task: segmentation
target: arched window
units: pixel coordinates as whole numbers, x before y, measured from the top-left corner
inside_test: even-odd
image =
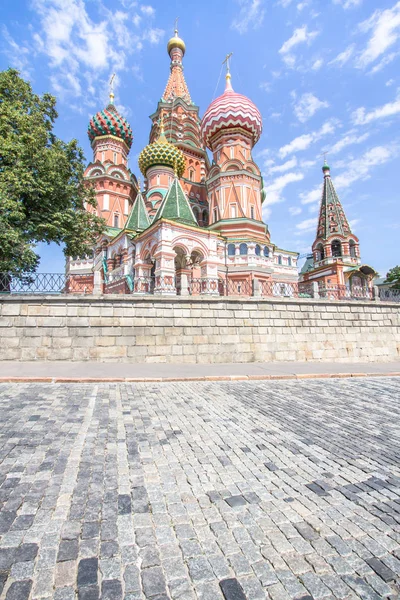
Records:
[[[235,245],[233,244],[228,244],[228,248],[227,246],[228,252],[228,256],[234,256],[235,254]]]
[[[263,252],[265,257],[269,257],[269,248],[266,246],[265,245]]]
[[[342,251],[341,242],[338,240],[334,240],[331,245],[332,255],[334,257],[341,257],[342,255]]]
[[[260,256],[261,252],[261,247],[257,244],[255,247],[255,254],[258,256]]]
[[[203,211],[203,224],[207,225],[208,223],[208,213],[205,209],[205,211]]]
[[[316,259],[317,261],[322,260],[324,260],[325,256],[324,248],[322,244],[318,244],[316,248],[316,252],[317,254]]]
[[[194,179],[194,169],[190,169],[189,172],[189,177],[190,181],[193,181]]]
[[[240,255],[247,255],[248,251],[248,247],[246,243],[245,243],[240,244],[239,252],[240,250]]]
[[[355,258],[356,256],[356,245],[354,241],[352,240],[350,240],[349,245],[350,252],[350,256]]]
[[[114,216],[114,226],[115,228],[119,228],[119,216],[120,215],[116,214]]]
[[[281,265],[282,265],[282,256],[280,255],[278,255],[278,264]]]
[[[292,266],[292,258],[290,257],[288,257],[288,266]]]
[[[117,154],[115,151],[113,154],[114,159],[114,163],[117,164]]]
[[[214,222],[217,222],[218,220],[218,209],[215,207],[213,211],[213,214]]]
[[[255,217],[254,207],[253,204],[250,208],[251,219],[254,219]]]

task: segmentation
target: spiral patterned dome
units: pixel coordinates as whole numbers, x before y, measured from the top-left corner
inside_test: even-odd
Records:
[[[153,166],[163,165],[172,168],[176,173],[179,178],[183,175],[185,168],[185,157],[181,150],[174,145],[168,142],[164,134],[162,128],[160,137],[154,142],[145,147],[140,154],[138,161],[139,167],[142,173],[145,177],[148,169]]]
[[[127,144],[128,148],[131,148],[133,137],[132,130],[127,120],[119,114],[113,103],[110,103],[104,110],[100,111],[91,118],[88,128],[88,136],[91,142],[98,136],[111,135],[120,138]]]
[[[208,108],[203,117],[201,125],[201,131],[203,140],[207,147],[211,149],[210,144],[211,138],[222,130],[239,127],[251,134],[253,139],[253,145],[255,145],[261,136],[262,128],[262,118],[258,109],[252,101],[245,96],[235,92],[232,88],[230,81],[230,76],[228,73],[226,87],[224,93],[213,101]]]

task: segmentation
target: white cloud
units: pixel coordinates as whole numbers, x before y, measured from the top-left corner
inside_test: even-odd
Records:
[[[267,93],[269,93],[271,90],[271,83],[267,82],[261,82],[259,86],[260,88],[261,89]]]
[[[285,158],[289,154],[307,149],[311,144],[321,139],[323,136],[334,133],[337,122],[332,120],[327,122],[322,126],[320,130],[312,132],[308,134],[304,134],[294,139],[287,145],[283,146],[279,149],[278,153],[281,158]]]
[[[289,184],[303,179],[304,175],[301,173],[290,172],[285,174],[278,177],[274,180],[265,184],[264,189],[266,193],[266,197],[264,201],[263,206],[269,206],[283,201],[282,192],[285,187]]]
[[[365,152],[362,156],[352,160],[347,165],[345,172],[336,177],[335,182],[337,189],[343,189],[349,186],[356,181],[368,179],[370,176],[370,172],[371,168],[385,163],[398,155],[398,149],[390,146],[376,146]]]
[[[271,166],[268,170],[269,173],[279,173],[287,171],[297,166],[297,161],[296,157],[293,157],[293,158],[287,161],[281,165]]]
[[[316,229],[317,221],[317,217],[313,217],[304,220],[297,224],[296,226],[297,232],[296,230],[296,235],[301,235],[315,230]]]
[[[301,204],[305,205],[313,203],[321,199],[322,188],[322,184],[317,186],[310,191],[306,192],[302,192],[300,195],[301,200]]]
[[[357,61],[357,67],[364,68],[372,63],[387,51],[387,49],[397,42],[400,34],[400,0],[392,8],[383,10],[379,9],[375,11],[371,17],[360,25],[360,29],[364,32],[371,31],[371,35],[366,47],[361,53]]]
[[[333,3],[342,5],[344,9],[354,8],[361,5],[362,1],[363,0],[333,0]]]
[[[357,135],[354,131],[350,131],[345,135],[329,149],[329,154],[336,154],[342,151],[346,147],[350,145],[362,143],[364,141],[368,138],[370,134],[366,133],[361,135]]]
[[[394,82],[394,79],[389,79],[386,83],[385,85],[388,87],[392,86]]]
[[[152,17],[155,15],[155,10],[152,6],[148,5],[142,5],[140,8],[141,12],[147,16]]]
[[[393,60],[399,56],[399,52],[393,52],[383,57],[379,62],[379,63],[374,66],[369,73],[371,75],[382,70],[383,68],[392,62],[393,62]]]
[[[103,6],[100,18],[95,19],[89,14],[85,0],[33,0],[32,6],[39,18],[40,25],[32,36],[37,51],[44,53],[48,56],[52,73],[50,77],[52,88],[61,98],[81,96],[86,106],[90,103],[86,96],[101,96],[106,88],[110,73],[118,73],[128,68],[128,56],[141,50],[144,41],[155,44],[161,41],[164,31],[149,27],[149,19],[154,17],[155,11],[150,5],[144,5],[139,8],[140,15],[129,16],[128,10],[110,10]],[[140,23],[143,28],[142,32],[134,30]]]
[[[157,28],[152,28],[148,30],[147,30],[144,35],[144,39],[148,40],[150,43],[154,45],[159,43],[162,39],[164,35],[164,30]]]
[[[318,70],[323,66],[324,62],[322,59],[316,59],[312,65],[311,68],[312,70],[316,71]]]
[[[295,100],[294,113],[300,122],[304,123],[316,113],[320,109],[329,107],[329,103],[326,101],[322,101],[317,98],[314,94],[310,93],[304,93],[298,101]]]
[[[400,112],[400,95],[395,101],[388,103],[367,113],[365,107],[361,107],[354,111],[352,115],[353,120],[355,124],[360,125],[364,125],[369,123],[375,120],[395,115]]]
[[[19,71],[23,77],[28,78],[30,77],[29,57],[31,52],[28,46],[24,44],[16,42],[10,34],[6,26],[2,26],[1,30],[3,38],[7,45],[4,52],[10,62],[9,65]]]
[[[344,51],[339,54],[332,60],[327,64],[332,65],[337,65],[341,67],[342,66],[349,61],[349,59],[353,56],[355,48],[355,44],[350,44]]]
[[[292,35],[282,46],[279,51],[283,59],[287,66],[292,67],[294,66],[296,60],[295,56],[290,51],[295,47],[300,44],[306,43],[308,45],[312,42],[319,33],[318,31],[308,31],[307,26],[305,25],[301,27],[296,29],[295,29]]]
[[[301,214],[302,210],[300,207],[292,206],[293,207],[289,207],[289,212],[291,216],[296,216],[300,214]]]
[[[238,16],[231,24],[231,28],[237,30],[241,35],[247,32],[249,28],[255,29],[261,26],[263,22],[265,11],[263,7],[263,0],[237,0],[241,8]]]

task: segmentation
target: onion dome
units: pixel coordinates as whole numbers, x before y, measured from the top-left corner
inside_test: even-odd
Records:
[[[235,93],[231,85],[231,76],[229,71],[226,76],[226,87],[224,93],[213,101],[206,111],[203,117],[201,127],[203,140],[206,146],[210,148],[210,141],[216,134],[225,129],[231,129],[239,127],[249,133],[252,137],[254,146],[259,139],[262,131],[262,118],[258,109],[250,99],[243,95]]]
[[[325,159],[324,164],[322,168],[323,173],[325,174],[329,173],[330,169],[329,165],[327,163]]]
[[[132,144],[133,138],[132,130],[127,120],[122,116],[118,112],[112,101],[111,101],[105,109],[94,115],[90,121],[88,129],[88,137],[92,143],[96,137],[110,135],[117,137],[123,140],[130,150]]]
[[[174,35],[168,42],[167,47],[167,51],[169,56],[173,48],[178,48],[182,51],[182,55],[184,55],[186,50],[186,47],[184,42],[178,35],[178,31],[179,30],[175,29]]]
[[[185,168],[185,157],[181,150],[174,145],[168,142],[165,136],[162,122],[160,125],[160,136],[156,141],[146,146],[139,155],[138,163],[141,171],[145,177],[149,168],[153,166],[160,166],[162,165],[173,169],[179,178],[183,175]]]

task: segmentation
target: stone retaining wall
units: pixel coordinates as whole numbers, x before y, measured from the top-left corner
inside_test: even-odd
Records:
[[[379,361],[394,360],[400,358],[400,308],[398,304],[370,302],[340,302],[319,300],[261,299],[256,298],[241,300],[230,298],[222,299],[136,297],[108,295],[100,297],[88,296],[28,297],[8,296],[0,297],[0,360],[52,360],[195,363],[273,361],[287,360],[334,361]]]

